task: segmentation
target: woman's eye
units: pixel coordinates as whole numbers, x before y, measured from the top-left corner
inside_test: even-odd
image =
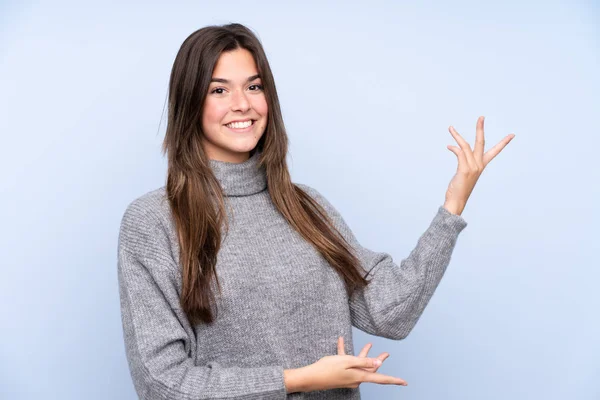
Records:
[[[259,84],[255,84],[250,86],[250,88],[256,87],[255,88],[257,89],[251,89],[251,91],[256,91],[263,90],[263,85]],[[223,94],[224,88],[220,88],[220,87],[212,90],[210,93]]]

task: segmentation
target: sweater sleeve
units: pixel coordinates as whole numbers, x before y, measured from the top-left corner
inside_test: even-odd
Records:
[[[316,190],[305,185],[301,185],[327,212],[342,235],[349,243],[353,251],[358,258],[365,277],[370,282],[365,288],[357,289],[349,300],[351,319],[353,326],[367,333],[395,340],[400,340],[406,338],[417,322],[442,278],[450,261],[452,253],[460,233],[468,224],[462,216],[450,213],[441,205],[437,210],[429,226],[420,237],[411,253],[397,265],[389,254],[368,249],[360,245],[347,223],[329,201]]]
[[[216,362],[209,362],[205,365],[195,365],[192,355],[196,345],[193,330],[179,303],[178,284],[178,269],[172,256],[167,234],[159,219],[135,201],[127,209],[121,222],[118,247],[118,279],[122,320],[126,355],[135,389],[140,399],[154,400],[163,399],[286,399],[286,393],[283,375],[283,365],[266,365],[247,368],[220,365]]]

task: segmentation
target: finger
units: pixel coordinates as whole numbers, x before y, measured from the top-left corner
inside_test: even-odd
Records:
[[[468,162],[467,161],[463,151],[459,148],[455,146],[449,145],[446,147],[451,151],[457,156],[459,163],[458,169],[460,169],[460,166],[463,165],[466,167],[468,166]]]
[[[381,384],[394,384],[407,386],[407,382],[403,379],[391,376],[378,373],[373,373],[367,372],[363,378],[363,382],[369,382]]]
[[[344,340],[342,336],[341,336],[339,337],[338,338],[338,355],[345,355],[344,344]]]
[[[372,344],[371,343],[367,343],[363,348],[359,354],[358,357],[365,357],[367,356],[369,351],[372,346]]]
[[[382,365],[383,363],[389,356],[389,354],[387,353],[383,353],[375,358],[381,360]],[[382,366],[380,365],[381,366],[376,366],[368,368],[360,368],[362,369],[371,372],[375,372]]]
[[[502,140],[483,155],[483,167],[485,167],[492,159],[496,157],[496,155],[500,153],[500,152],[516,135],[512,134],[508,135]]]
[[[384,361],[390,356],[389,353],[383,353],[376,357],[376,358],[381,360],[383,364],[383,360]]]
[[[472,169],[476,167],[476,165],[473,153],[468,143],[451,125],[449,128],[450,132],[459,145],[461,149],[465,155],[467,161],[467,165]]]
[[[483,156],[485,143],[484,134],[484,115],[478,118],[476,126],[476,139],[474,149],[474,153],[473,151],[475,161],[481,166],[483,166],[483,159],[482,161]]]
[[[389,356],[389,354],[387,353],[383,353],[376,358],[380,360],[381,360],[381,364],[383,365],[383,363]],[[376,372],[381,366],[381,365],[377,367],[375,367],[373,368],[373,372]]]
[[[382,361],[376,358],[370,358],[354,357],[348,361],[347,368],[367,368],[378,367],[381,365]]]

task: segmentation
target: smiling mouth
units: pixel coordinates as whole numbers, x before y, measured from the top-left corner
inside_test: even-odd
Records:
[[[249,130],[251,130],[254,125],[256,121],[257,120],[248,120],[250,121],[242,122],[236,122],[224,125],[225,126],[230,129],[234,131],[241,132]]]

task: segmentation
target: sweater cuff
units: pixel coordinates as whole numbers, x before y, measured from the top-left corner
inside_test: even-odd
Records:
[[[454,236],[457,236],[468,224],[466,220],[460,215],[451,213],[446,209],[442,206],[439,206],[438,211],[436,215],[433,220],[433,224],[436,225],[444,231],[448,232]]]

